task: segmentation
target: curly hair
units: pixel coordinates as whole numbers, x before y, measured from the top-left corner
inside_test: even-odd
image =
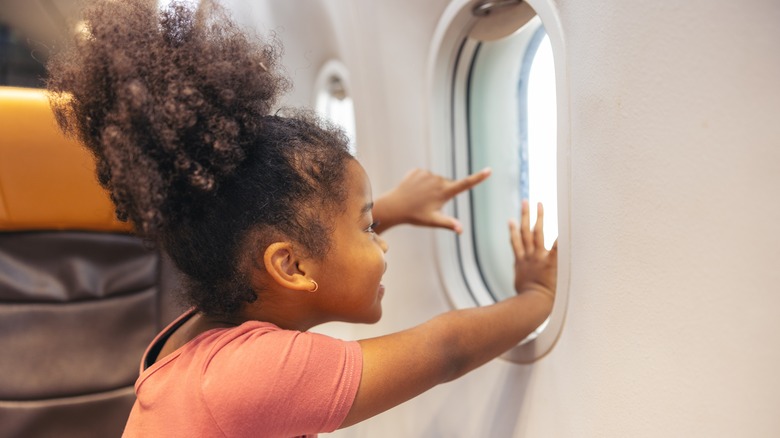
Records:
[[[288,118],[271,115],[279,96],[290,88],[290,82],[279,72],[280,42],[248,38],[217,4],[205,1],[195,10],[180,2],[159,11],[150,0],[104,1],[95,3],[83,13],[88,30],[75,36],[71,44],[50,59],[47,86],[55,115],[62,131],[79,139],[95,156],[98,182],[109,191],[119,219],[132,221],[137,233],[164,248],[184,274],[190,303],[209,315],[230,316],[258,297],[245,272],[246,257],[270,239],[285,235],[312,256],[323,257],[329,248],[329,232],[321,212],[334,212],[344,201],[343,180],[349,155],[346,138],[339,129],[324,125],[311,113],[295,112]]]

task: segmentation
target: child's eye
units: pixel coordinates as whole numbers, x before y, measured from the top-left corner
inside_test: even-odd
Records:
[[[380,222],[378,221],[374,221],[376,222],[371,223],[367,229],[364,231],[371,233],[375,233],[374,228],[378,226]]]

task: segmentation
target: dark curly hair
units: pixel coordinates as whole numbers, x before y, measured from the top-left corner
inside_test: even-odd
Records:
[[[310,256],[323,257],[328,250],[330,229],[322,219],[339,208],[346,197],[342,185],[349,155],[346,138],[340,130],[324,125],[310,113],[294,112],[288,118],[271,115],[280,94],[290,89],[289,81],[277,70],[281,47],[275,39],[265,42],[247,37],[218,5],[204,0],[196,10],[181,2],[159,11],[150,0],[98,1],[83,13],[87,31],[75,36],[72,43],[50,59],[47,85],[56,119],[65,133],[77,137],[96,156],[98,182],[110,192],[119,219],[131,221],[139,235],[162,246],[185,276],[188,299],[203,312],[215,316],[232,316],[246,303],[258,298],[248,281],[246,260],[279,236],[289,238]]]

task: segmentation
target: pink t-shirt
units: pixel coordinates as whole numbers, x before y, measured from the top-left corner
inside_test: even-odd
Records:
[[[177,327],[192,315],[192,310],[173,323],[152,342],[144,357],[141,374],[135,385],[137,398],[124,432],[123,437],[292,437],[333,431],[343,422],[355,399],[362,371],[362,354],[358,342],[348,342],[313,333],[284,330],[270,323],[248,321],[237,327],[213,329],[200,334],[185,345],[144,370],[147,355]]]

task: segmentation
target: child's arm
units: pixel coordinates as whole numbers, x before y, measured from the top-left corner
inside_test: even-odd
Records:
[[[517,295],[493,305],[445,313],[421,325],[405,331],[377,338],[360,341],[363,353],[363,372],[359,389],[352,407],[342,427],[357,423],[395,406],[441,383],[452,380],[474,369],[511,348],[537,328],[551,313],[556,287],[557,265],[557,242],[549,252],[545,249],[542,225],[543,215],[541,203],[538,207],[538,220],[532,232],[530,228],[528,202],[523,202],[520,228],[515,222],[510,222],[510,236],[515,255],[515,286]]]
[[[440,210],[443,205],[458,194],[472,188],[486,179],[490,174],[490,170],[486,169],[456,181],[452,181],[443,177],[421,169],[414,169],[407,174],[396,188],[376,199],[373,214],[375,221],[379,223],[373,228],[376,232],[380,233],[396,225],[407,223],[416,225],[446,228],[459,233],[462,231],[460,223],[454,218],[443,214]]]

